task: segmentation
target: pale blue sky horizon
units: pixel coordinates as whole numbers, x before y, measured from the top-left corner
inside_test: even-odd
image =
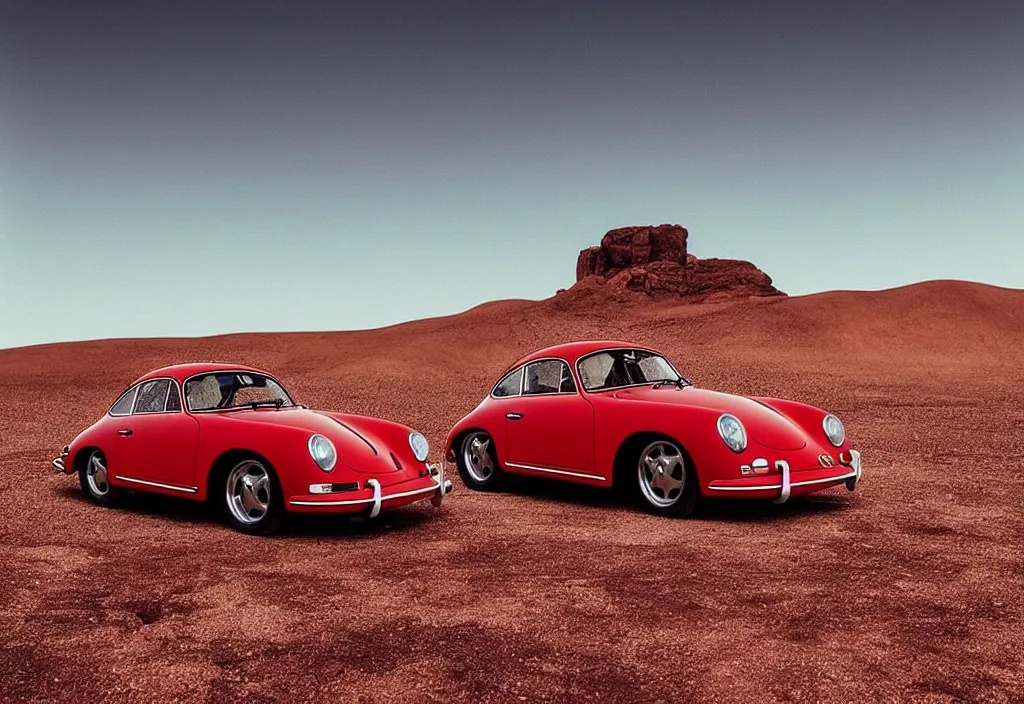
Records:
[[[573,283],[576,255],[613,227],[669,222],[688,227],[692,254],[751,260],[790,295],[837,289],[877,290],[933,279],[960,279],[1024,289],[1024,48],[1024,7],[1017,3],[911,2],[897,9],[825,8],[809,2],[771,11],[753,3],[685,3],[639,11],[632,5],[553,10],[543,3],[487,8],[485,3],[398,4],[341,12],[310,3],[253,5],[245,15],[188,4],[167,8],[7,3],[0,19],[0,348],[77,339],[201,336],[239,332],[362,329],[458,312],[493,299],[548,297]]]

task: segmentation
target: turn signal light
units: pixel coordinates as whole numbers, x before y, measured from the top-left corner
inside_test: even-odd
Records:
[[[762,475],[770,473],[770,468],[767,460],[763,458],[757,458],[749,465],[741,465],[740,469],[742,474],[746,476],[753,474]]]

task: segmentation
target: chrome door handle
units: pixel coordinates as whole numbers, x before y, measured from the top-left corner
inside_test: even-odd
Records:
[[[133,430],[131,429],[123,429],[118,431],[118,435],[126,437],[134,435],[133,434]]]
[[[506,418],[510,420],[519,420],[523,418],[523,415],[519,413],[507,413]]]

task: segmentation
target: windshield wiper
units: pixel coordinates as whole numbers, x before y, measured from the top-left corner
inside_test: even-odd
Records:
[[[665,385],[670,384],[680,389],[688,385],[692,385],[691,382],[680,376],[676,379],[664,379],[654,382],[652,389],[657,389]]]
[[[248,405],[253,410],[263,407],[268,407],[281,408],[284,404],[284,399],[275,399],[273,400],[254,401],[245,405]]]

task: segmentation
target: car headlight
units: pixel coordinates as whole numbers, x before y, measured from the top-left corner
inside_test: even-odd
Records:
[[[747,437],[744,427],[738,418],[730,414],[724,414],[719,417],[717,424],[718,430],[721,437],[725,444],[734,452],[739,453],[745,450],[747,446]]]
[[[309,438],[308,445],[309,452],[314,461],[323,471],[328,472],[332,471],[335,466],[337,459],[337,455],[336,450],[332,442],[327,438],[318,434],[314,434]]]
[[[842,446],[845,441],[845,429],[841,421],[835,415],[829,414],[825,416],[822,424],[824,432],[831,444],[836,447]]]
[[[425,462],[429,454],[429,444],[425,436],[418,432],[412,432],[409,436],[409,444],[417,461],[421,462]]]

